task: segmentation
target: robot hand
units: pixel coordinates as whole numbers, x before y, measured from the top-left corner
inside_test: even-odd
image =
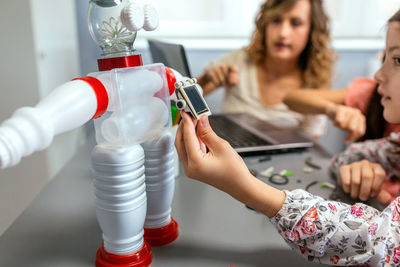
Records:
[[[176,88],[175,92],[177,99],[176,104],[177,110],[183,110],[189,113],[198,120],[202,115],[211,115],[211,112],[206,102],[201,94],[202,90],[196,79],[192,78],[185,81],[183,80],[175,83],[175,88]]]

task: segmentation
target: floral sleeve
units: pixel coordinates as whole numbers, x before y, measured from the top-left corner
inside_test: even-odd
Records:
[[[400,177],[400,157],[399,153],[400,149],[400,133],[394,134],[393,132],[390,137],[382,139],[375,140],[371,140],[359,143],[355,143],[351,145],[343,152],[339,154],[332,159],[331,166],[331,170],[333,174],[337,176],[339,169],[340,165],[348,164],[366,159],[372,162],[380,163],[387,173],[387,177],[391,177],[393,176]]]
[[[287,197],[280,211],[270,220],[277,229],[279,233],[292,248],[311,261],[327,264],[336,265],[387,266],[398,266],[400,262],[400,225],[399,221],[400,197],[395,200],[382,212],[364,204],[358,203],[352,206],[342,203],[331,201],[327,201],[319,197],[314,196],[303,190],[299,189],[292,191],[286,191]]]

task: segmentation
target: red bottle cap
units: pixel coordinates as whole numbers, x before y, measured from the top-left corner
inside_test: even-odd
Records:
[[[176,240],[179,235],[178,227],[178,223],[171,217],[171,222],[165,226],[158,228],[144,228],[144,239],[152,246],[162,246],[171,243]]]
[[[105,87],[101,82],[101,81],[93,77],[87,76],[88,77],[76,78],[72,80],[81,80],[89,84],[93,89],[96,95],[97,101],[97,109],[93,117],[91,118],[94,119],[100,117],[106,112],[108,106],[109,100],[107,91]]]
[[[143,63],[142,58],[140,54],[139,54],[134,55],[121,57],[107,58],[98,59],[98,65],[99,71],[106,71],[111,70],[117,68],[121,68],[132,67],[143,66]]]
[[[126,255],[119,255],[108,253],[104,248],[104,244],[97,250],[96,257],[96,267],[146,267],[150,265],[152,261],[152,252],[151,247],[145,240],[142,249],[135,253],[130,254]]]

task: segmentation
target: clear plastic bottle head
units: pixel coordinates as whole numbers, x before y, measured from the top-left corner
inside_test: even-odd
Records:
[[[130,1],[128,0],[90,0],[89,5],[87,19],[90,34],[96,43],[98,44],[102,51],[102,56],[107,58],[112,57],[127,56],[133,54],[134,50],[133,45],[136,38],[137,32],[128,30],[121,21],[121,12]]]

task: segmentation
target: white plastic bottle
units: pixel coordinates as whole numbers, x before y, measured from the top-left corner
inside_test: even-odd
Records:
[[[16,165],[20,162],[21,158],[29,155],[36,151],[42,150],[48,147],[51,143],[55,135],[60,134],[79,127],[94,117],[99,116],[104,113],[107,108],[108,102],[108,94],[105,88],[100,81],[92,77],[86,77],[71,81],[66,83],[56,88],[46,97],[42,100],[34,107],[24,107],[15,111],[11,118],[4,121],[0,126],[0,169]]]
[[[103,233],[104,247],[107,252],[117,255],[126,255],[134,253],[142,249],[144,244],[143,233],[143,229],[146,212],[146,196],[144,166],[144,151],[140,145],[134,145],[129,147],[111,146],[106,144],[102,145],[101,144],[96,146],[92,152],[92,161],[94,184],[96,211],[98,221]]]
[[[172,135],[169,131],[165,131],[158,139],[145,142],[143,146],[145,153],[145,168],[146,182],[147,204],[147,211],[145,223],[145,239],[153,246],[158,246],[170,243],[178,237],[178,231],[177,224],[171,216],[171,206],[173,198],[175,185],[174,154],[174,139]]]

